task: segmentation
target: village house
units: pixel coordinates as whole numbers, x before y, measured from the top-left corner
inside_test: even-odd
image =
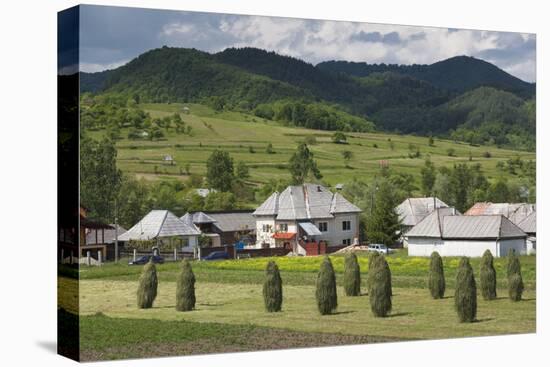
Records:
[[[183,221],[171,212],[167,210],[152,210],[130,229],[120,236],[120,241],[138,241],[149,240],[153,241],[155,247],[162,248],[163,245],[170,245],[175,246],[183,252],[193,252],[197,246],[199,237],[201,232],[193,225]]]
[[[532,211],[530,214],[518,223],[518,227],[522,229],[527,235],[526,246],[526,250],[527,254],[536,254],[536,211]]]
[[[256,248],[277,247],[290,248],[294,253],[306,255],[305,244],[323,241],[329,246],[349,245],[358,241],[359,233],[359,214],[361,210],[338,193],[334,193],[322,186],[317,184],[306,183],[298,186],[289,186],[281,193],[275,192],[253,212],[256,224]]]
[[[125,233],[126,229],[119,225],[109,224],[110,228],[104,229],[106,228],[98,229],[96,228],[87,230],[86,239],[86,246],[97,246],[95,245],[103,246],[105,252],[103,258],[105,260],[115,260],[115,240],[119,240],[119,245],[121,248],[123,243],[119,239],[121,235]]]
[[[527,203],[501,203],[481,202],[477,202],[463,214],[468,215],[502,215],[511,220],[515,224],[517,225],[533,212],[536,212],[536,205]]]
[[[406,233],[437,208],[447,208],[448,205],[436,197],[422,197],[420,198],[406,198],[401,204],[396,207],[396,211],[399,217],[401,224],[401,239],[404,248],[408,246]]]
[[[209,246],[215,247],[231,245],[239,245],[242,247],[251,243],[255,243],[255,218],[252,216],[253,210],[235,210],[233,211],[216,211],[187,213],[180,218],[184,221],[189,222],[196,226],[199,231],[209,240]]]
[[[481,215],[471,216],[461,215],[453,208],[438,208],[423,219],[406,234],[408,242],[408,256],[430,256],[432,252],[436,251],[442,256],[461,256],[478,257],[482,256],[485,250],[490,250],[494,257],[506,256],[511,249],[515,250],[518,254],[524,254],[526,250],[526,233],[506,217],[502,215]]]

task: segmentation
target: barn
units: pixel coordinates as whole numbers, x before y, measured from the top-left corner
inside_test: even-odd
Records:
[[[406,234],[408,241],[408,256],[430,256],[432,252],[436,251],[442,256],[458,256],[481,257],[486,250],[490,250],[494,257],[505,257],[511,249],[520,254],[526,254],[526,242],[527,234],[511,221],[503,215],[488,215],[466,216],[461,215],[453,208],[439,208],[423,219]]]

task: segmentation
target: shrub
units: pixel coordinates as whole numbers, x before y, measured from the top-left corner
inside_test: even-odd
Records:
[[[176,303],[176,311],[190,311],[194,309],[196,300],[195,295],[195,278],[190,262],[187,260],[183,260],[181,267],[181,271],[179,276],[177,280]]]
[[[265,278],[263,288],[263,294],[265,307],[266,311],[271,312],[277,312],[281,311],[282,302],[283,300],[282,281],[277,264],[273,261],[269,261],[266,268],[265,274]]]
[[[351,252],[346,255],[345,259],[344,268],[344,282],[345,294],[348,296],[360,296],[360,282],[361,284],[360,275],[360,269],[357,258],[356,253]]]
[[[477,302],[476,285],[473,270],[467,257],[463,257],[460,261],[456,277],[455,300],[455,308],[460,322],[472,322],[475,320],[477,311]]]
[[[334,270],[331,262],[328,256],[325,256],[324,260],[322,261],[316,284],[316,296],[318,308],[321,315],[331,314],[337,307],[337,303],[336,282]]]
[[[444,275],[443,262],[441,257],[438,252],[435,251],[431,253],[430,266],[428,281],[428,284],[432,298],[435,299],[442,299],[444,295],[445,291],[445,279]]]
[[[373,261],[372,278],[369,290],[369,298],[371,309],[375,317],[385,317],[392,309],[391,277],[391,273],[387,262],[383,256],[378,256]]]
[[[520,301],[522,298],[522,294],[524,289],[524,285],[522,280],[521,269],[521,265],[519,259],[516,255],[514,250],[510,250],[508,257],[507,277],[508,279],[508,291],[510,300],[515,301]]]
[[[493,257],[490,251],[486,250],[483,255],[480,266],[480,276],[481,290],[482,296],[484,300],[493,300],[497,298],[496,287],[497,278],[496,277],[496,271],[494,267],[493,261]]]
[[[155,299],[157,294],[158,280],[156,268],[153,262],[149,261],[144,267],[141,275],[139,279],[139,283],[137,293],[137,300],[138,308],[144,309],[151,308]]]

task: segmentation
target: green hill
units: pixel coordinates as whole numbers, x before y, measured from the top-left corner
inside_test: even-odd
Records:
[[[462,93],[483,86],[488,86],[508,91],[527,98],[532,97],[535,93],[535,84],[525,82],[509,74],[490,63],[473,57],[463,56],[457,56],[428,65],[370,64],[357,62],[339,61],[329,61],[318,64],[317,68],[322,70],[342,73],[359,77],[363,77],[382,72],[392,72],[423,80],[437,87],[447,90]]]
[[[199,103],[208,105],[218,111],[235,111],[255,114],[260,117],[291,125],[319,129],[364,132],[372,130],[374,124],[378,130],[405,134],[434,135],[466,141],[473,144],[489,144],[526,150],[534,150],[535,142],[534,100],[523,98],[534,94],[534,85],[522,81],[486,62],[468,57],[457,57],[429,65],[400,66],[396,65],[370,65],[362,63],[328,62],[314,66],[301,60],[254,48],[228,49],[214,55],[193,49],[164,47],[146,52],[127,64],[111,71],[91,74],[81,73],[81,88],[83,92],[103,93],[133,98],[136,102],[163,103]]]

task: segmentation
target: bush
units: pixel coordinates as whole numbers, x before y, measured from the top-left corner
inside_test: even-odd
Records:
[[[510,250],[508,257],[507,277],[508,279],[508,291],[510,300],[515,301],[520,301],[522,298],[522,294],[524,289],[524,285],[522,280],[521,269],[521,265],[519,259],[516,255],[514,250]]]
[[[351,252],[346,255],[345,259],[344,270],[344,282],[345,294],[348,296],[360,296],[360,282],[361,284],[360,275],[360,269],[357,258],[356,253]]]
[[[445,279],[444,275],[443,262],[441,257],[438,252],[433,251],[431,255],[430,263],[430,267],[428,280],[428,284],[432,298],[435,299],[441,299],[444,297],[445,289]]]
[[[494,267],[493,261],[493,257],[490,251],[486,250],[483,255],[480,266],[480,276],[481,290],[482,296],[484,300],[493,300],[497,298],[496,287],[497,280],[496,275],[496,271]]]
[[[282,303],[283,299],[282,282],[277,264],[273,261],[269,261],[266,268],[265,274],[265,278],[263,288],[263,293],[265,308],[267,312],[277,312],[281,311]]]
[[[460,261],[456,277],[455,300],[455,308],[460,322],[472,322],[475,320],[477,311],[477,302],[476,285],[473,270],[467,257],[463,257]]]
[[[337,301],[336,282],[334,270],[331,262],[328,256],[325,256],[324,260],[322,261],[316,284],[316,298],[319,311],[321,315],[331,314],[337,307]]]
[[[152,261],[149,261],[144,267],[141,275],[139,279],[139,283],[137,293],[137,300],[138,308],[144,309],[151,308],[155,299],[157,294],[158,280],[156,268]]]
[[[176,311],[190,311],[194,309],[196,300],[195,295],[195,278],[190,262],[187,260],[183,260],[181,267],[181,271],[179,276],[177,280],[176,303]]]
[[[391,285],[391,274],[388,263],[383,256],[378,256],[373,261],[373,268],[369,271],[373,274],[369,290],[369,298],[371,309],[375,317],[386,317],[392,308],[392,303],[391,296],[392,298]]]

